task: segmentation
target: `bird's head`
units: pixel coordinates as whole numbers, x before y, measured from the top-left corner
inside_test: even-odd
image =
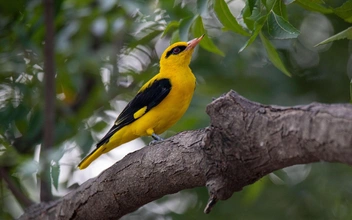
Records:
[[[161,57],[160,62],[161,67],[166,66],[188,66],[190,63],[191,59],[194,49],[204,36],[204,33],[203,35],[188,42],[177,42],[169,46],[163,53]]]

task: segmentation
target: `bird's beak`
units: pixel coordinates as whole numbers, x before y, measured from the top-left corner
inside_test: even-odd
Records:
[[[204,34],[198,38],[196,38],[186,43],[189,45],[187,46],[186,50],[193,49],[197,46],[195,45],[199,45],[197,44],[201,41],[205,34]]]

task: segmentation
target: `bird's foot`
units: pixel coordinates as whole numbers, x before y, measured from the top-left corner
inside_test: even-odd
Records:
[[[164,139],[157,135],[153,133],[152,136],[152,137],[154,140],[149,143],[149,145],[153,145],[159,142],[164,140]]]
[[[154,133],[152,134],[152,138],[156,141],[163,141],[164,139]]]

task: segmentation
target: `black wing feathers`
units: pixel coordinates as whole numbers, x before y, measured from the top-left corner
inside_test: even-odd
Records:
[[[117,131],[123,127],[135,121],[134,114],[143,107],[147,107],[146,112],[147,112],[151,109],[156,106],[168,95],[171,90],[171,84],[169,79],[164,78],[162,79],[158,79],[152,82],[145,90],[141,91],[136,95],[134,99],[131,100],[118,117],[114,125],[104,137],[97,143],[97,147],[98,147],[105,143],[109,141],[110,137]]]

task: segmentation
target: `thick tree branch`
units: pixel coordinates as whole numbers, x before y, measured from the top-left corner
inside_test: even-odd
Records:
[[[327,105],[316,103],[304,106],[284,107],[263,105],[246,100],[234,92],[230,92],[211,103],[206,109],[211,118],[211,125],[207,128],[202,130],[182,132],[162,142],[144,148],[128,155],[96,178],[89,180],[77,189],[66,196],[49,204],[43,203],[32,207],[20,219],[27,219],[31,218],[40,219],[46,218],[73,219],[98,219],[118,218],[137,209],[142,205],[168,194],[174,193],[184,189],[200,186],[207,186],[211,198],[205,211],[209,212],[218,199],[223,200],[229,198],[233,193],[254,182],[267,174],[279,169],[296,164],[309,163],[320,161],[339,162],[352,165],[352,105],[346,104]]]
[[[230,197],[234,191],[239,191],[245,186],[251,184],[267,174],[279,169],[293,165],[316,162],[320,160],[330,162],[339,162],[352,165],[352,104],[336,104],[330,105],[315,103],[309,105],[289,107],[271,106],[263,105],[249,101],[232,91],[226,95],[216,100],[207,107],[207,112],[211,118],[211,132],[208,133],[205,149],[209,151],[207,161],[211,163],[207,178],[207,185],[211,198],[224,200]],[[214,152],[214,148],[221,149]]]

